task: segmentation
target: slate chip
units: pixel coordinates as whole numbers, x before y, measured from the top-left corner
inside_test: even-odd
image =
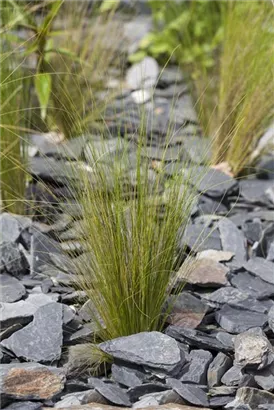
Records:
[[[22,275],[27,273],[29,268],[29,264],[24,254],[20,249],[18,244],[11,242],[2,242],[0,245],[0,272],[4,272],[8,273],[13,276],[18,277]]]
[[[188,383],[198,384],[202,385],[207,383],[207,373],[208,367],[213,358],[212,354],[208,351],[199,349],[201,350],[192,350],[188,357],[189,363],[184,366],[183,374],[180,378],[181,382]]]
[[[61,355],[62,337],[62,318],[63,314],[62,305],[57,303],[51,303],[39,308],[34,314],[33,322],[23,328],[12,334],[12,336],[2,342],[2,345],[13,352],[18,357],[26,360],[40,362],[52,362],[59,359]]]
[[[247,293],[253,297],[259,299],[265,299],[274,296],[274,285],[270,284],[271,283],[266,282],[259,277],[253,275],[246,271],[241,271],[234,274],[230,275],[229,282],[238,289],[245,293]]]
[[[260,278],[266,282],[271,283],[269,284],[274,285],[274,263],[268,261],[263,258],[259,257],[255,257],[250,259],[245,263],[244,267],[247,271]]]
[[[230,333],[241,333],[253,327],[264,327],[267,322],[267,315],[262,313],[253,312],[244,310],[237,309],[228,305],[224,305],[220,310],[215,313],[215,318],[218,324],[225,330]]]
[[[209,365],[207,375],[208,385],[210,388],[215,387],[221,384],[221,379],[224,374],[232,365],[232,359],[228,356],[221,352],[220,351],[217,355]]]
[[[170,378],[167,379],[167,384],[180,396],[189,403],[194,405],[201,406],[208,406],[209,402],[208,401],[207,395],[200,387],[188,384],[185,384],[176,379]]]
[[[234,258],[233,256],[232,264],[236,264],[242,266],[247,258],[246,241],[243,234],[237,227],[234,223],[227,218],[222,218],[218,223],[218,227],[220,232],[220,236],[223,250],[228,251],[234,253]]]
[[[93,387],[105,398],[113,404],[122,406],[126,406],[131,407],[131,403],[128,395],[126,391],[118,386],[112,383],[106,383],[101,380],[97,378],[89,378],[89,382],[92,383]]]
[[[9,275],[4,274],[0,274],[0,302],[9,303],[15,302],[19,300],[25,295],[26,291],[24,286],[15,278]]]

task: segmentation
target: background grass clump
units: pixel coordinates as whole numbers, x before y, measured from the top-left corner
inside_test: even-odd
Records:
[[[213,163],[228,162],[234,174],[239,175],[252,164],[253,158],[252,154],[256,147],[260,138],[273,117],[273,34],[271,24],[274,13],[273,4],[269,1],[254,1],[250,2],[240,1],[205,1],[195,0],[190,2],[158,1],[149,1],[155,21],[155,30],[141,41],[139,52],[132,56],[133,60],[141,58],[148,53],[162,61],[170,56],[175,60],[188,75],[194,97],[197,102],[197,108],[204,135],[212,138]]]

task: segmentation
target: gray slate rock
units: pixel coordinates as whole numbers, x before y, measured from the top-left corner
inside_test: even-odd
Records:
[[[16,402],[9,405],[10,406],[5,407],[5,410],[41,410],[43,405],[41,402],[33,402],[27,401],[23,402],[19,401],[21,402]]]
[[[273,302],[269,300],[270,301],[259,301],[249,295],[249,294],[242,292],[236,288],[227,286],[229,287],[224,287],[217,290],[210,294],[205,296],[206,299],[212,302],[219,304],[226,304],[240,309],[244,309],[260,313],[267,313]]]
[[[4,274],[0,274],[0,302],[9,303],[15,302],[19,300],[25,295],[26,291],[24,286],[15,278],[9,275]]]
[[[230,283],[238,289],[245,293],[247,293],[253,297],[259,299],[263,299],[274,296],[274,286],[266,282],[260,278],[253,275],[245,271],[243,272],[239,272],[230,276]]]
[[[208,401],[207,395],[200,387],[188,384],[184,384],[178,380],[172,378],[168,378],[167,380],[167,384],[180,396],[187,402],[194,405],[201,406],[208,406],[209,402]]]
[[[225,330],[230,333],[240,333],[244,332],[249,329],[255,327],[264,327],[267,322],[267,315],[262,313],[258,313],[244,310],[237,309],[228,305],[224,305],[220,310],[215,313],[215,318],[218,324]]]
[[[22,300],[17,302],[11,303],[0,303],[0,324],[2,329],[9,327],[16,324],[20,324],[24,325],[30,322],[37,308],[33,305]]]
[[[0,391],[3,400],[9,399],[22,400],[31,400],[40,401],[49,400],[53,398],[63,390],[65,381],[65,375],[62,369],[54,367],[49,367],[35,363],[13,363],[9,364],[2,364],[0,370]]]
[[[262,236],[263,228],[261,220],[258,218],[253,219],[255,220],[246,220],[243,225],[243,230],[244,234],[247,239],[252,245],[256,242],[260,241]],[[263,255],[259,255],[257,256],[261,256]]]
[[[227,218],[222,218],[218,223],[218,227],[220,232],[220,236],[223,250],[234,253],[234,258],[233,256],[232,264],[239,266],[242,266],[246,260],[247,253],[246,244],[246,240],[243,234],[237,227],[234,223]]]
[[[123,385],[129,387],[135,387],[140,385],[145,381],[146,377],[144,373],[137,368],[119,365],[117,365],[114,363],[111,367],[111,374],[112,378],[115,382]]]
[[[212,355],[209,351],[203,350],[192,350],[188,357],[189,363],[185,365],[182,377],[180,379],[182,382],[187,383],[201,384],[202,385],[207,383],[207,372],[209,365],[213,359]]]
[[[271,284],[274,285],[274,263],[268,261],[263,258],[259,257],[254,257],[256,258],[249,259],[247,263],[245,263],[244,268],[248,271],[254,275]]]
[[[159,68],[158,64],[154,58],[150,57],[146,57],[139,63],[137,63],[130,67],[126,75],[126,81],[129,88],[134,89],[145,88],[149,88],[154,86],[157,80],[159,73]]]
[[[24,328],[16,332],[9,338],[3,341],[2,345],[13,352],[18,357],[26,360],[40,362],[52,362],[59,359],[61,355],[62,339],[62,320],[63,312],[61,304],[56,303],[52,303],[41,307],[35,312],[33,322],[28,325]]]
[[[273,333],[274,333],[274,306],[272,306],[268,313],[268,322],[269,326]]]
[[[178,365],[182,365],[184,361],[182,354],[177,342],[170,337],[159,332],[154,331],[152,332],[143,332],[133,335],[125,337],[122,337],[101,343],[99,346],[103,351],[111,355],[116,359],[125,361],[130,363],[148,366],[154,368],[158,368],[168,373],[173,371]]]
[[[180,342],[188,344],[191,346],[201,348],[217,351],[221,351],[225,352],[233,350],[233,346],[228,344],[224,344],[217,340],[217,338],[213,335],[208,334],[201,331],[193,330],[195,329],[184,328],[177,326],[169,325],[166,330],[165,333],[171,337],[172,337]]]
[[[261,370],[256,372],[254,376],[255,382],[264,390],[270,391],[274,391],[274,364],[272,363],[273,364]]]
[[[39,272],[39,268],[44,265],[48,264],[52,264],[52,260],[49,254],[62,254],[63,252],[61,247],[59,243],[53,239],[42,233],[36,230],[35,230],[32,237],[31,252],[32,264],[31,269],[33,273]]]
[[[17,242],[23,230],[28,228],[30,227],[32,222],[30,218],[5,212],[0,214],[0,243],[3,242]]]
[[[77,392],[64,395],[61,400],[57,402],[54,406],[54,408],[69,408],[73,406],[78,406],[94,402],[94,403],[107,404],[107,402],[102,396],[102,395],[95,390],[94,389],[90,389],[82,392]]]
[[[197,189],[201,192],[203,192],[212,197],[217,197],[219,198],[231,191],[237,187],[237,181],[231,177],[224,173],[218,170],[211,168],[202,167],[198,167],[196,175],[198,176],[197,180],[198,184]]]
[[[241,367],[233,365],[223,376],[222,375],[221,382],[227,386],[239,386],[243,381],[245,377],[245,375]]]
[[[113,404],[122,406],[126,406],[130,407],[131,405],[131,401],[130,403],[129,397],[125,390],[119,387],[119,386],[112,383],[106,383],[101,380],[97,378],[89,378],[89,382],[92,383],[93,386],[96,390],[98,392],[106,399]]]
[[[200,259],[196,260],[189,260],[189,265],[183,264],[177,274],[180,279],[192,285],[195,285],[203,287],[217,287],[224,286],[228,284],[227,274],[229,271],[229,269],[221,263],[215,262],[209,259]]]
[[[255,368],[259,370],[271,364],[274,360],[274,350],[271,344],[268,340],[265,334],[261,328],[252,328],[243,333],[242,333],[234,337],[235,357],[235,364],[244,367],[251,367]]]
[[[207,377],[208,385],[210,388],[215,387],[220,385],[221,379],[222,377],[232,365],[232,359],[220,351],[210,364],[208,368]]]
[[[11,242],[2,242],[0,245],[0,272],[7,272],[13,276],[18,277],[28,272],[29,264],[24,253],[20,249],[18,244]]]
[[[218,230],[211,227],[207,227],[202,223],[192,223],[187,225],[184,235],[182,239],[182,245],[186,245],[194,251],[199,252],[210,249],[218,250],[222,250],[220,236]]]
[[[150,382],[152,383],[145,383],[138,386],[132,387],[127,390],[129,391],[127,391],[131,401],[133,402],[137,401],[141,397],[145,395],[160,392],[165,391],[169,388],[164,384],[161,384],[156,382],[154,383]]]
[[[267,189],[271,188],[273,185],[273,181],[269,180],[261,180],[254,178],[252,179],[242,179],[239,181],[240,191],[241,196],[247,201],[251,203],[255,203],[264,205],[268,203],[266,193]]]

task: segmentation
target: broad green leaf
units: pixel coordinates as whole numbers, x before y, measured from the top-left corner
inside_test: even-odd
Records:
[[[40,74],[36,74],[34,82],[35,82],[35,89],[39,100],[41,111],[41,116],[43,120],[46,118],[46,114],[50,96],[51,92],[52,81],[51,76],[49,73],[44,73]]]

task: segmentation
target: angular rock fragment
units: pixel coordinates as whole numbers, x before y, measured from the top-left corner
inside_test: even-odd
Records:
[[[194,296],[190,293],[186,292],[182,292],[174,297],[171,296],[169,299],[169,303],[171,304],[172,308],[171,312],[167,320],[168,323],[179,326],[191,328],[196,328],[201,322],[208,309],[208,307],[199,299]]]
[[[268,313],[268,324],[273,333],[274,333],[274,306],[272,306]]]
[[[4,274],[0,274],[0,302],[9,303],[15,302],[19,300],[25,295],[26,291],[24,286],[15,278],[9,275]]]
[[[224,286],[228,284],[228,281],[226,275],[229,271],[227,267],[217,262],[215,262],[209,259],[200,259],[190,263],[190,267],[187,271],[187,276],[184,278],[185,272],[185,266],[183,265],[180,269],[178,273],[178,277],[181,277],[187,281],[186,282],[190,284],[199,286],[216,287]]]
[[[221,343],[215,336],[199,331],[191,329],[170,325],[166,330],[166,334],[183,343],[187,343],[191,346],[212,350],[222,351],[224,352],[233,350],[233,346],[226,344]]]
[[[264,327],[267,322],[267,315],[262,313],[251,312],[251,311],[237,309],[228,305],[224,305],[220,310],[215,313],[215,318],[218,324],[225,330],[230,333],[240,333],[244,332],[249,329],[255,327]]]
[[[268,366],[261,370],[257,371],[254,375],[255,382],[264,390],[270,391],[274,391],[274,365],[273,363],[269,366]]]
[[[131,406],[131,401],[130,403],[129,397],[125,390],[119,387],[119,386],[112,383],[106,383],[99,379],[95,378],[90,378],[89,381],[90,383],[90,380],[93,386],[96,390],[98,392],[106,399],[113,404],[124,406]]]
[[[270,365],[274,360],[274,350],[271,344],[268,340],[265,334],[261,328],[251,328],[245,332],[235,336],[234,340],[235,354],[235,364],[242,367],[250,367],[258,369],[262,369],[266,366]]]
[[[31,222],[32,223],[30,218],[5,212],[3,212],[0,216],[0,242],[17,242],[23,230],[26,229],[31,226]]]
[[[42,410],[42,406],[44,405],[40,402],[33,402],[27,401],[23,402],[19,401],[21,402],[15,402],[11,404],[7,407],[5,407],[5,410]]]
[[[211,388],[220,385],[221,379],[222,377],[232,365],[232,359],[220,351],[210,364],[207,372],[207,376],[208,386]]]
[[[58,369],[54,367],[49,367],[35,363],[16,363],[12,364],[2,364],[0,370],[0,388],[3,399],[30,400],[49,400],[53,398],[63,390],[65,381],[64,371],[62,369]]]
[[[208,367],[213,358],[212,354],[205,350],[192,350],[188,358],[189,362],[184,368],[183,374],[180,379],[183,383],[191,383],[198,384],[202,385],[207,383],[207,373]]]
[[[62,339],[62,315],[63,317],[62,305],[57,303],[52,303],[41,307],[35,312],[33,322],[22,329],[12,334],[12,336],[2,342],[2,345],[13,352],[18,357],[26,360],[40,362],[52,362],[59,359],[61,355]]]
[[[242,266],[246,260],[247,256],[246,241],[243,234],[237,227],[234,223],[227,218],[223,218],[218,222],[218,226],[220,233],[220,235],[222,246],[223,251],[226,251],[234,253],[232,264],[236,264],[238,266]]]
[[[184,361],[181,350],[180,350],[177,342],[170,337],[159,332],[154,331],[152,332],[144,332],[129,336],[119,338],[104,342],[99,345],[100,349],[114,357],[114,359],[121,360],[131,363],[148,366],[154,368],[158,368],[166,372],[172,372],[178,365],[182,365]]]
[[[8,273],[13,276],[18,277],[28,272],[29,266],[28,262],[24,254],[20,249],[18,244],[11,242],[4,242],[0,244],[0,272],[4,272]]]
[[[234,401],[230,403],[229,404],[228,408],[231,409],[237,408],[237,406],[242,404],[244,405],[248,405],[251,410],[258,410],[260,407],[260,405],[274,404],[274,394],[271,393],[266,391],[260,390],[256,388],[250,387],[242,387],[237,390],[237,392],[236,397]]]
[[[212,260],[216,262],[228,262],[233,258],[234,254],[233,252],[225,251],[220,251],[212,249],[208,249],[201,252],[198,252],[196,256],[197,259],[208,259]]]
[[[11,303],[0,303],[0,324],[2,329],[17,324],[21,324],[23,325],[28,323],[31,321],[34,314],[37,309],[35,306],[22,300],[17,302]]]
[[[53,408],[64,408],[62,409],[71,408],[72,406],[76,406],[78,407],[79,405],[86,404],[92,402],[103,404],[107,404],[107,400],[103,398],[103,396],[95,390],[94,389],[90,389],[82,392],[78,392],[67,394],[61,397],[63,398],[55,404]]]
[[[263,258],[259,257],[254,257],[256,258],[249,259],[247,263],[245,263],[244,268],[255,276],[260,278],[266,282],[271,283],[269,284],[274,285],[274,263],[270,262]]]
[[[123,385],[129,387],[135,387],[142,384],[145,380],[146,377],[144,373],[137,368],[119,365],[113,364],[111,368],[111,374],[112,378],[115,382]]]
[[[238,272],[237,274],[233,274],[230,278],[230,283],[238,289],[245,293],[247,293],[252,296],[258,299],[263,299],[274,296],[274,286],[255,276],[245,271],[243,272]]]
[[[244,371],[241,367],[234,365],[224,374],[221,380],[221,382],[227,386],[238,386],[242,385],[249,380],[250,376],[244,373]]]
[[[133,402],[137,401],[140,397],[146,395],[169,390],[169,387],[168,387],[164,384],[159,383],[155,382],[156,383],[149,382],[151,383],[145,383],[138,386],[132,387],[127,390],[128,394],[131,401]]]
[[[178,380],[172,378],[168,378],[167,380],[167,384],[180,396],[187,402],[198,406],[206,406],[209,404],[208,399],[206,394],[200,387],[188,384],[184,384]]]
[[[210,249],[218,250],[222,249],[221,245],[220,236],[217,228],[209,227],[202,223],[192,223],[187,226],[181,242],[182,248],[185,244],[194,251],[199,252]]]

